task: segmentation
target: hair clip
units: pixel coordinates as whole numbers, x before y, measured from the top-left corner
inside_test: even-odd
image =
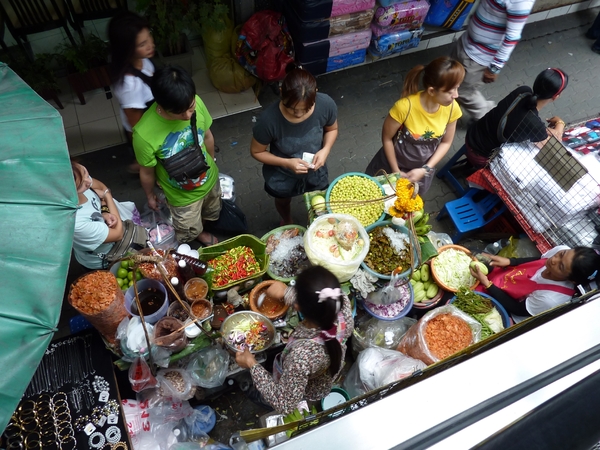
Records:
[[[325,301],[330,298],[336,299],[340,297],[342,294],[342,292],[340,288],[325,288],[319,291],[315,291],[315,293],[319,295],[318,303],[321,303]]]
[[[590,281],[594,279],[598,273],[598,270],[596,270],[588,277],[588,281],[589,279]]]

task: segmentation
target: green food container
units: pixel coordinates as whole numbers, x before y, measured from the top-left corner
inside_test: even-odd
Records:
[[[199,254],[200,259],[208,262],[210,260],[225,253],[226,251],[239,246],[246,246],[252,249],[259,265],[259,272],[249,277],[234,281],[218,288],[211,286],[214,292],[225,291],[233,287],[244,283],[250,280],[256,280],[260,278],[266,273],[269,263],[269,255],[265,253],[266,244],[255,236],[247,234],[243,234],[211,246],[200,249]]]
[[[286,230],[295,228],[300,230],[299,236],[303,236],[306,231],[306,228],[299,225],[287,225],[276,228],[262,236],[261,241],[265,242],[265,249],[268,238],[272,235]],[[287,284],[296,277],[282,277],[278,276],[270,270],[270,265],[268,265],[266,273],[271,279],[276,280],[283,282]]]

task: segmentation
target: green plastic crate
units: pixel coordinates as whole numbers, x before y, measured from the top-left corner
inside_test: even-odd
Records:
[[[256,274],[246,278],[232,282],[218,288],[210,287],[216,292],[230,289],[230,288],[246,282],[252,280],[262,277],[266,272],[269,265],[269,256],[266,252],[266,244],[257,237],[249,234],[243,234],[211,246],[199,249],[199,258],[207,262],[210,260],[225,253],[226,251],[239,246],[246,246],[252,249],[261,270]]]

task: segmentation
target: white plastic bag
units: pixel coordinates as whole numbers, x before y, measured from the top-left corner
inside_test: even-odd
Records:
[[[344,382],[344,387],[349,394],[353,396],[361,395],[369,391],[382,387],[411,375],[416,371],[427,367],[423,362],[407,356],[395,350],[387,349],[376,347],[372,347],[367,349],[360,353],[355,364],[350,370]]]

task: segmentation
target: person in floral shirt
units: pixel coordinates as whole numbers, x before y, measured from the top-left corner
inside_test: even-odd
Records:
[[[346,350],[346,341],[353,331],[353,321],[349,299],[342,293],[339,281],[330,271],[320,266],[313,266],[303,271],[297,278],[295,286],[288,288],[285,296],[286,300],[291,299],[295,308],[303,315],[304,319],[293,332],[284,350],[275,359],[272,375],[262,367],[248,350],[236,353],[236,361],[239,366],[249,369],[255,388],[260,392],[262,399],[280,413],[288,414],[294,411],[302,400],[317,401],[330,394],[334,379],[342,368]]]

